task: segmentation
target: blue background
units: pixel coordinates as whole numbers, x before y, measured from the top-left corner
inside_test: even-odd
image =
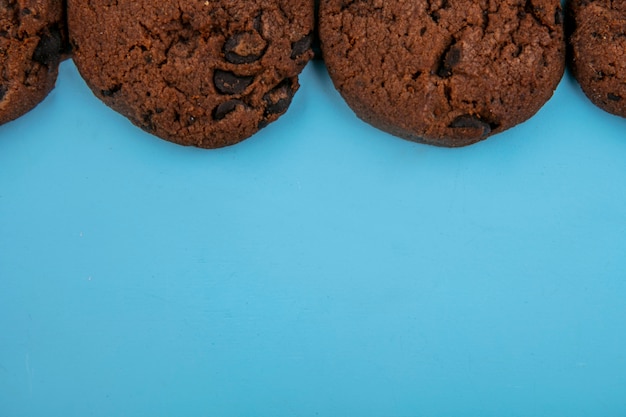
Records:
[[[302,86],[287,114],[252,138],[231,148],[210,151],[176,146],[146,134],[100,103],[89,91],[71,62],[64,62],[54,92],[31,113],[0,128],[0,417],[42,416],[359,416],[396,417],[429,416],[625,416],[626,406],[626,121],[593,107],[568,73],[550,102],[531,120],[484,142],[461,149],[442,149],[400,140],[359,122],[334,90],[321,61],[309,64],[301,78]]]

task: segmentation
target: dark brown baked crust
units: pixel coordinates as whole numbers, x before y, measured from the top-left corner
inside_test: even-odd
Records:
[[[583,91],[594,104],[610,113],[626,117],[626,1],[592,0],[573,0],[568,5],[568,23],[573,31],[569,38],[571,68]]]
[[[80,72],[94,93],[107,104],[147,131],[169,141],[206,148],[215,148],[234,144],[252,135],[285,112],[299,86],[297,76],[313,54],[311,46],[314,23],[314,0],[224,0],[179,2],[146,0],[68,0],[68,19],[74,60]]]
[[[319,26],[323,57],[335,86],[358,116],[378,128],[410,140],[451,147],[468,145],[511,127],[531,117],[552,95],[563,74],[565,61],[565,48],[562,11],[558,0],[436,0],[416,1],[394,0],[321,0]]]
[[[13,120],[35,107],[53,89],[58,73],[58,67],[64,48],[64,6],[62,0],[0,0],[0,125]]]

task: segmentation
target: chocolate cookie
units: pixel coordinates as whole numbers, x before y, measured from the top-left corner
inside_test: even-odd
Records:
[[[313,54],[311,47],[314,22],[314,0],[227,0],[165,1],[143,0],[123,1],[99,0],[68,0],[68,19],[74,60],[80,72],[93,92],[108,105],[148,132],[173,142],[207,148],[215,148],[234,144],[252,135],[285,112],[299,86],[297,76]]]
[[[568,24],[573,31],[569,37],[570,55],[570,62],[573,74],[580,84],[585,94],[594,104],[610,113],[626,117],[626,1],[592,0],[573,0],[568,5]]]
[[[323,56],[335,86],[356,114],[365,121],[383,130],[407,139],[436,145],[453,147],[468,145],[511,127],[531,117],[551,96],[563,74],[565,61],[565,48],[562,11],[559,0],[415,0],[321,0],[319,26]]]
[[[45,98],[55,85],[62,53],[64,53],[64,7],[61,0],[0,0],[0,124],[13,120],[32,109]]]

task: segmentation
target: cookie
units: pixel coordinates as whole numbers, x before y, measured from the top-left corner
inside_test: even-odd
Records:
[[[568,26],[572,32],[568,37],[570,52],[570,64],[572,72],[586,95],[594,104],[608,112],[626,118],[626,2],[622,1],[596,0],[573,0],[568,5]]]
[[[314,0],[197,0],[184,2],[143,0],[124,1],[98,0],[68,0],[68,21],[74,60],[79,71],[95,95],[112,108],[146,131],[164,139],[180,144],[208,148],[217,148],[240,142],[275,120],[286,111],[299,87],[298,75],[313,55],[311,48],[314,25]]]
[[[551,97],[564,72],[565,48],[562,11],[559,0],[425,0],[421,1],[395,0],[320,0],[319,29],[323,56],[333,83],[357,116],[376,127],[405,139],[441,146],[454,147],[472,144],[527,120]]]
[[[0,125],[15,119],[33,108],[46,97],[55,85],[60,60],[65,51],[64,44],[64,7],[61,0],[0,0]]]

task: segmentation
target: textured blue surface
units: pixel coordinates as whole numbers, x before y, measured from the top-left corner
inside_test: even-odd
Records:
[[[70,62],[63,63],[56,90],[30,114],[0,128],[0,416],[98,416],[355,416],[364,417],[463,416],[625,416],[626,404],[626,120],[604,113],[590,104],[567,74],[552,100],[530,121],[477,145],[460,149],[443,149],[410,143],[382,133],[357,120],[334,90],[321,63],[309,64],[301,79],[302,87],[287,114],[251,139],[230,148],[212,151],[175,146],[145,134],[94,98]]]

